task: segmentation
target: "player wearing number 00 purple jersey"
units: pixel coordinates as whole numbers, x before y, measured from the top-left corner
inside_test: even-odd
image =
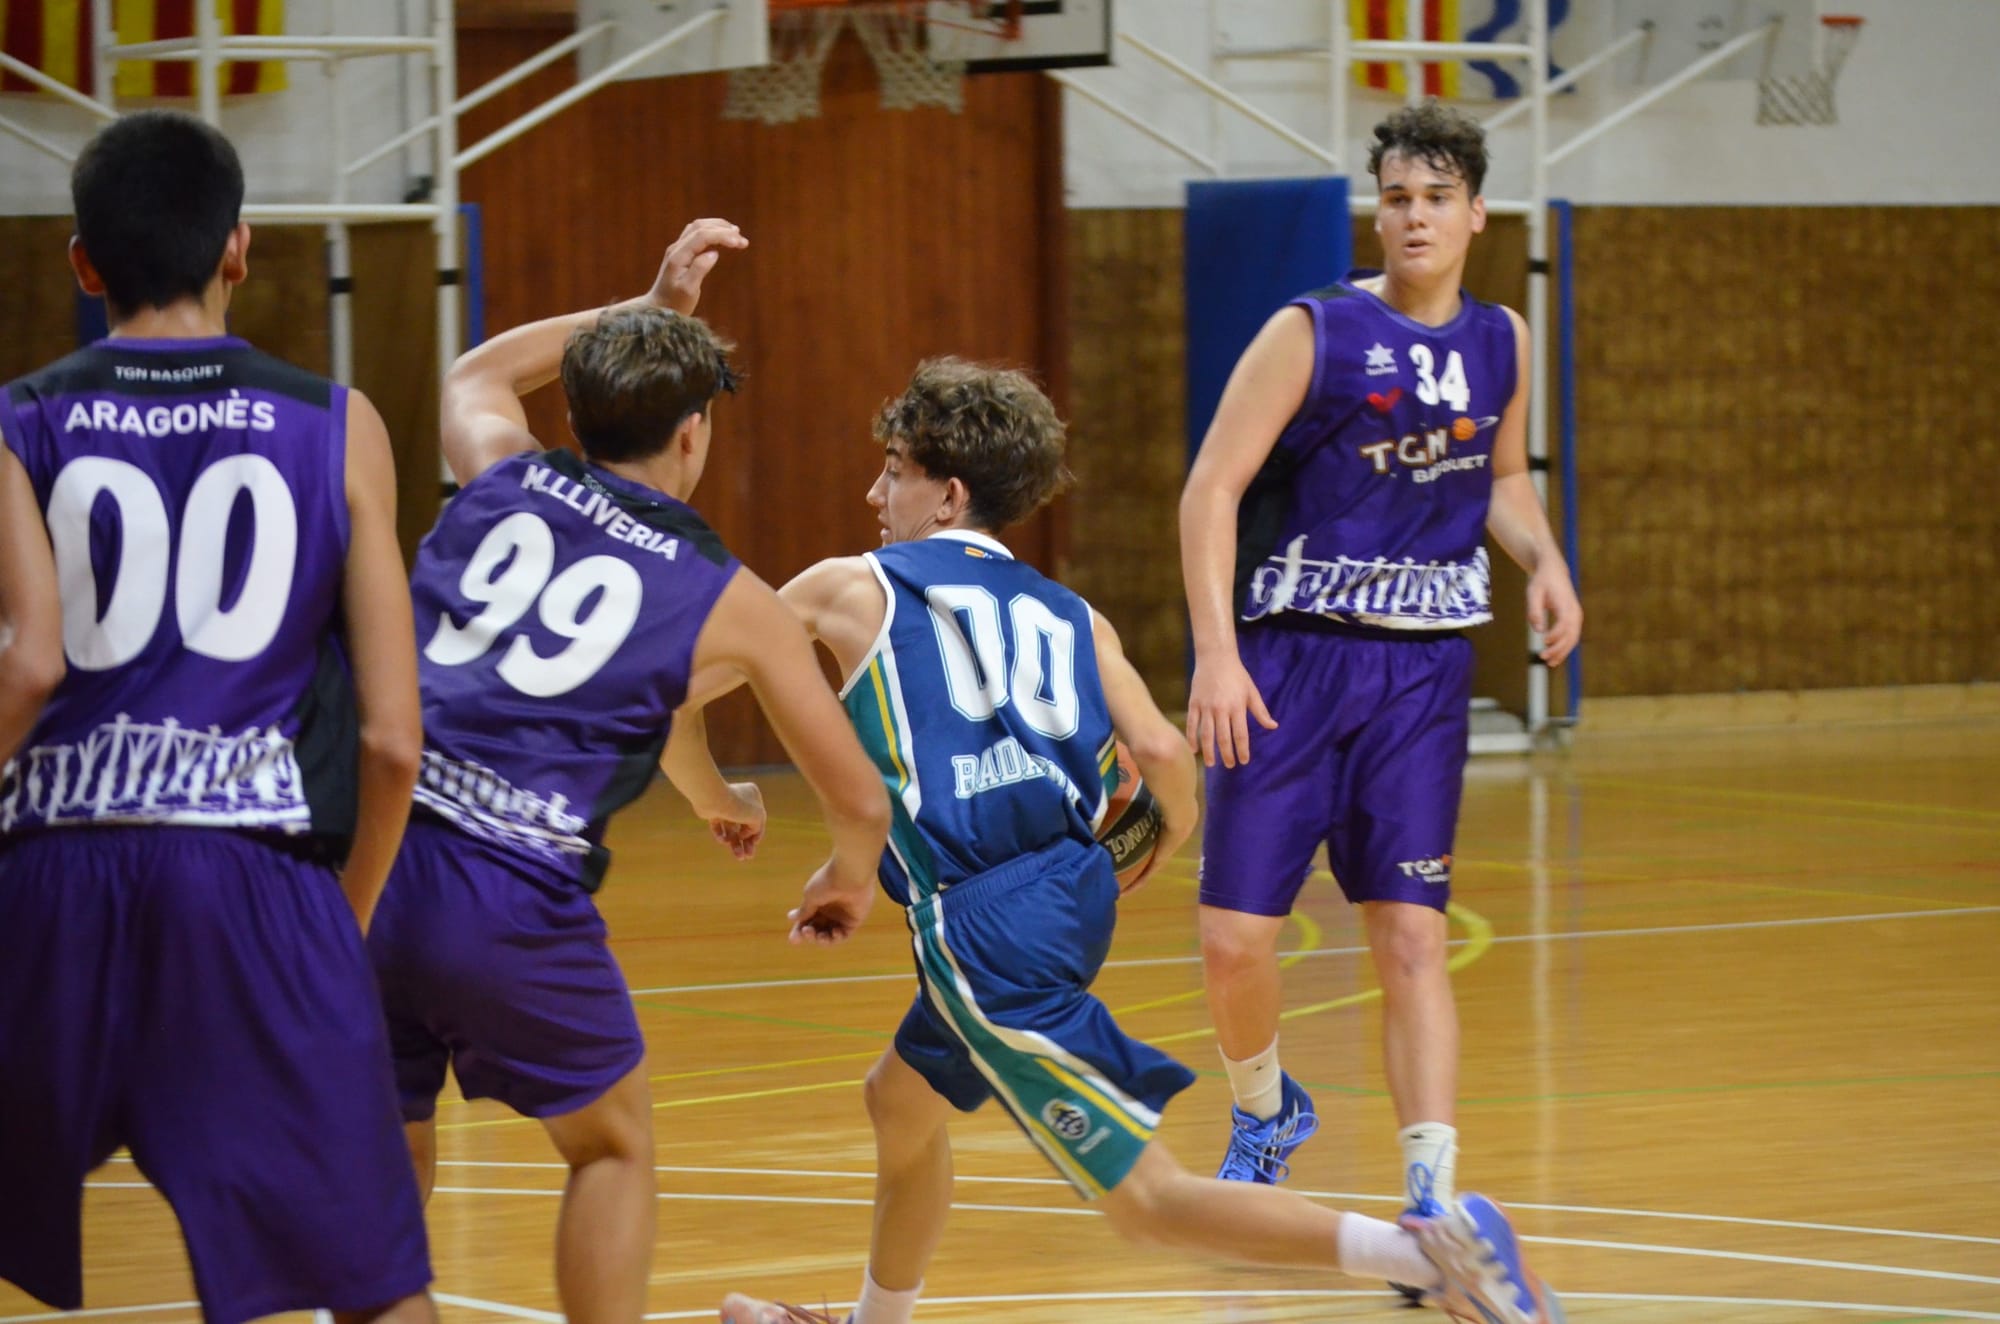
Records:
[[[702,279],[724,249],[744,245],[733,224],[703,220],[687,227],[646,298],[517,328],[465,356],[447,378],[443,415],[446,455],[464,484],[422,546],[412,578],[420,638],[425,744],[415,817],[369,940],[389,1020],[408,1139],[426,1190],[434,1168],[434,1106],[449,1063],[467,1098],[492,1097],[541,1122],[572,1169],[557,1236],[558,1289],[570,1321],[637,1321],[644,1307],[655,1221],[651,1107],[632,1002],[593,900],[609,862],[602,840],[609,816],[641,794],[660,764],[741,855],[754,849],[765,821],[755,786],[724,784],[708,756],[699,716],[676,718],[697,666],[748,679],[795,759],[825,795],[836,847],[794,914],[794,940],[839,940],[865,915],[887,824],[887,799],[818,669],[800,625],[686,503],[706,464],[715,396],[734,388],[725,343],[692,315]],[[582,454],[542,450],[528,431],[518,396],[560,370]]]
[[[175,1210],[209,1324],[319,1307],[357,1318],[429,1319],[428,1258],[417,1192],[396,1134],[389,1056],[361,936],[405,824],[419,747],[414,645],[394,528],[394,478],[384,425],[364,397],[266,356],[224,332],[231,292],[246,276],[250,231],[237,220],[244,186],[235,152],[219,133],[186,115],[146,112],[112,123],[83,151],[72,178],[78,230],[71,257],[85,292],[106,296],[112,336],[6,387],[0,411],[0,729],[0,1267],[0,1275],[63,1310],[81,1307],[82,1179],[121,1145]]]

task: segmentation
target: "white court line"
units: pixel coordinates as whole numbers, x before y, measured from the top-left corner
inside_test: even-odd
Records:
[[[1232,1300],[1322,1300],[1385,1297],[1383,1290],[1270,1290],[1244,1289],[1240,1290],[1213,1290],[1022,1294],[924,1298],[932,1306],[1148,1301]],[[1568,1292],[1559,1293],[1564,1302],[1598,1301],[1632,1303],[1730,1305],[1778,1307],[1991,1321],[2000,1320],[2000,1313],[1935,1307],[1772,1298],[1647,1294]],[[702,1310],[659,1312],[642,1316],[647,1321],[713,1319],[714,1307]],[[852,1309],[854,1302],[830,1303],[829,1308],[836,1311]]]
[[[1537,1244],[1827,1269],[2000,1286],[2000,1277],[1845,1261],[1663,1245],[1530,1235],[1519,1235],[1520,1241]],[[660,1200],[699,1202],[872,1207],[874,1200],[853,1198],[659,1192]],[[953,1203],[954,1210],[1059,1216],[1099,1216],[1095,1208]],[[560,1189],[459,1187],[438,1187],[436,1193],[466,1195],[511,1195],[559,1198],[565,1193]]]
[[[1646,937],[1918,919],[1933,917],[2000,914],[2000,906],[1968,906],[1909,911],[1686,925],[1493,936],[1492,945],[1573,941],[1600,938]],[[891,974],[821,977],[632,988],[632,996],[645,996],[899,981],[916,982],[913,971]],[[1203,959],[1198,955],[1106,961],[1104,969],[1198,964]],[[1306,949],[1282,954],[1287,957],[1309,958],[1366,954],[1365,945]],[[1465,946],[1468,939],[1451,939],[1448,946]]]
[[[112,1308],[81,1309],[75,1311],[46,1313],[0,1317],[0,1324],[25,1324],[29,1321],[67,1320],[89,1317],[139,1314],[181,1309],[199,1309],[199,1301],[183,1301]]]
[[[435,1302],[509,1317],[536,1321],[540,1324],[565,1324],[565,1316],[559,1313],[518,1306],[477,1298],[439,1292],[434,1290],[431,1295]]]
[[[1937,1242],[2000,1246],[2000,1238],[1880,1227],[1627,1208],[1507,1201],[1508,1209],[1812,1231]],[[774,1177],[874,1181],[876,1174],[871,1171],[656,1165],[654,1171],[659,1174]],[[438,1167],[566,1171],[569,1165],[560,1162],[439,1160]],[[1365,1202],[1400,1204],[1404,1197],[1365,1193],[1298,1189],[1301,1196],[1347,1204]],[[1022,1185],[1068,1188],[1068,1183],[1057,1178],[955,1175],[955,1182],[971,1184]],[[149,1183],[88,1182],[91,1188],[151,1189]],[[958,1204],[953,1208],[1017,1210],[1025,1206],[983,1206]],[[456,1191],[491,1190],[495,1193],[511,1193],[501,1188],[450,1188]],[[726,1198],[720,1197],[674,1196],[678,1198]],[[122,1156],[112,1162],[131,1162]],[[1062,1213],[1054,1208],[1041,1212]]]
[[[875,1200],[856,1198],[754,1195],[731,1193],[704,1194],[677,1192],[656,1192],[656,1199],[667,1201],[832,1206],[873,1207]],[[1058,1208],[1028,1205],[998,1205],[967,1203],[953,1203],[953,1211],[1016,1213],[1029,1213],[1057,1216],[1097,1216],[1097,1211],[1088,1207]],[[559,1188],[438,1187],[434,1188],[434,1194],[533,1196],[560,1199],[566,1192]]]

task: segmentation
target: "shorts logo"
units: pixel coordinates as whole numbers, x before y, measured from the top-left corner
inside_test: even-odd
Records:
[[[1399,862],[1397,866],[1404,877],[1417,879],[1430,884],[1441,886],[1450,884],[1452,857],[1449,853],[1436,857]]]
[[[1067,1100],[1053,1099],[1046,1102],[1041,1111],[1042,1119],[1056,1135],[1067,1141],[1074,1142],[1084,1139],[1090,1130],[1090,1120],[1088,1115],[1081,1107]]]

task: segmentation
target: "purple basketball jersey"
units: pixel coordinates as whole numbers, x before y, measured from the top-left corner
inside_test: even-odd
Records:
[[[197,340],[105,340],[9,385],[0,401],[0,435],[25,465],[45,515],[60,583],[67,673],[19,755],[0,770],[0,834],[71,825],[152,823],[236,828],[345,838],[354,826],[354,726],[351,689],[336,636],[348,527],[345,478],[346,390],[227,338]]]
[[[1518,358],[1512,321],[1504,309],[1462,296],[1462,309],[1448,324],[1431,328],[1404,316],[1353,282],[1372,273],[1357,271],[1338,284],[1294,300],[1314,321],[1315,363],[1310,391],[1245,496],[1240,511],[1236,605],[1245,622],[1299,612],[1353,625],[1406,630],[1457,629],[1490,620],[1490,573],[1483,535],[1492,484],[1491,459],[1497,424],[1517,386]]]
[[[420,548],[412,580],[420,659],[426,749],[416,802],[459,828],[595,889],[609,859],[600,842],[609,814],[638,796],[653,776],[674,711],[685,698],[696,636],[739,565],[690,506],[559,451],[512,456],[479,476],[454,498]]]

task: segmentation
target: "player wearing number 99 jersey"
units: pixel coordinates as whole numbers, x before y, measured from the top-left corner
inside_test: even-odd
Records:
[[[655,1211],[651,1106],[636,1015],[592,897],[606,874],[605,822],[646,787],[665,753],[677,786],[745,852],[754,847],[764,819],[754,788],[724,785],[707,756],[700,721],[675,718],[698,666],[748,679],[795,760],[823,793],[836,847],[794,915],[794,939],[839,940],[865,915],[887,826],[887,800],[815,663],[805,634],[768,587],[742,567],[686,502],[707,462],[713,398],[734,387],[725,344],[691,313],[707,269],[742,237],[725,221],[696,221],[672,247],[652,291],[639,301],[521,326],[466,355],[447,378],[443,414],[445,454],[464,485],[419,551],[414,576],[426,745],[414,819],[368,942],[383,990],[410,1145],[426,1187],[434,1165],[434,1107],[449,1062],[466,1097],[492,1097],[543,1123],[573,1171],[557,1239],[559,1293],[568,1319],[637,1321],[644,1308]],[[559,369],[583,455],[543,451],[528,431],[518,396]]]
[[[113,123],[83,151],[72,179],[78,232],[71,256],[84,291],[106,296],[112,336],[7,387],[0,406],[0,634],[0,807],[0,1274],[61,1309],[81,1306],[80,1203],[83,1176],[123,1144],[176,1211],[210,1324],[312,1308],[428,1319],[428,1262],[419,1201],[395,1131],[391,1069],[361,934],[403,830],[419,752],[415,650],[395,533],[393,469],[382,421],[363,397],[264,355],[224,333],[231,290],[248,272],[242,172],[227,140],[190,116],[145,112]]]

